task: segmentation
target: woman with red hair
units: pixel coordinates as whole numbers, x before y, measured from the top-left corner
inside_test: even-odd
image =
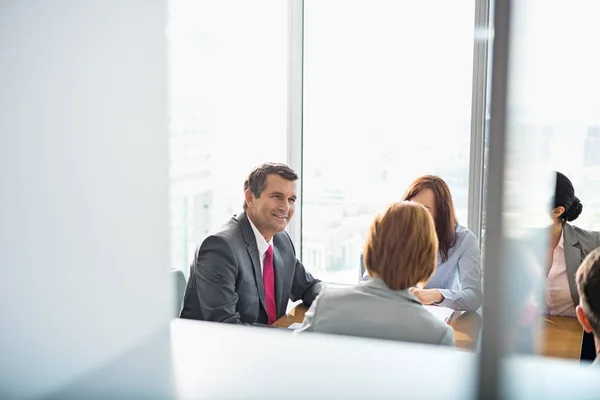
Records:
[[[438,258],[436,271],[423,288],[414,287],[410,292],[424,304],[434,304],[448,307],[456,310],[475,311],[482,305],[482,275],[480,259],[480,249],[476,236],[467,228],[459,224],[457,220],[449,187],[440,177],[432,175],[426,175],[416,179],[405,192],[402,199],[420,203],[428,209],[435,222],[435,228],[439,244]],[[366,273],[362,280],[369,279]]]

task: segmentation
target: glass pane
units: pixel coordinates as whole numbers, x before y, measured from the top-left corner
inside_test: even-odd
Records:
[[[539,296],[542,302],[540,311],[547,315],[542,319],[542,325],[552,321],[574,329],[561,331],[563,348],[559,351],[548,342],[552,332],[545,330],[536,342],[535,349],[541,356],[579,358],[581,347],[581,328],[575,318],[574,273],[583,259],[597,244],[585,240],[586,233],[574,230],[569,225],[590,230],[600,230],[600,154],[600,83],[600,58],[597,51],[591,50],[597,47],[600,31],[597,19],[600,14],[600,3],[593,0],[578,0],[569,3],[570,7],[564,8],[564,2],[556,0],[537,0],[514,5],[513,50],[510,88],[514,91],[512,96],[513,123],[520,126],[512,134],[516,144],[513,153],[517,153],[517,146],[521,149],[522,157],[527,160],[529,171],[544,169],[561,171],[572,181],[576,195],[583,205],[581,214],[567,225],[555,224],[550,232],[544,237],[539,258],[544,260]],[[539,193],[545,193],[551,203],[554,193],[554,173],[550,190],[535,190],[530,178],[524,182],[526,197],[531,201]],[[550,225],[550,211],[555,204],[548,204],[537,225]],[[514,194],[515,201],[523,202],[522,196]],[[570,345],[568,335],[575,336],[576,340]],[[513,276],[522,276],[521,272],[513,271]]]
[[[598,225],[594,194],[600,189],[597,166],[600,162],[598,155],[592,153],[600,124],[600,79],[596,71],[600,68],[600,59],[595,51],[600,33],[596,20],[600,10],[600,4],[592,0],[577,0],[564,7],[564,2],[553,0],[534,0],[521,2],[496,2],[496,11],[505,17],[496,19],[494,50],[504,49],[505,37],[511,37],[507,55],[500,50],[495,54],[493,84],[487,207],[486,270],[485,300],[480,388],[480,397],[500,393],[503,398],[516,398],[519,387],[542,383],[548,393],[554,393],[554,382],[516,372],[515,364],[525,358],[509,356],[518,353],[534,353],[547,357],[580,360],[582,329],[574,315],[577,303],[574,275],[584,256],[596,246],[595,234],[577,232],[553,213],[556,168],[574,181],[576,194],[584,204],[583,213],[573,224],[594,229]],[[551,372],[552,365],[539,358],[529,360],[537,371],[541,365]],[[508,60],[508,76],[504,75],[500,60]],[[505,86],[508,90],[506,102],[498,94]],[[506,103],[506,117],[501,111]]]
[[[406,1],[359,1],[305,1],[305,26],[303,172],[303,262],[314,275],[327,282],[356,283],[359,275],[360,257],[367,229],[374,216],[384,205],[399,200],[413,179],[425,174],[438,174],[449,184],[460,224],[467,225],[467,207],[474,22],[474,0],[455,2],[441,0],[424,2]]]
[[[532,128],[545,137],[540,144],[552,168],[566,175],[574,184],[576,193],[583,205],[583,211],[574,224],[585,229],[600,230],[600,73],[600,57],[597,50],[600,38],[600,26],[597,21],[600,14],[600,2],[592,0],[578,0],[570,3],[566,9],[564,2],[556,0],[548,1],[533,1],[528,19],[524,22],[530,53],[527,62],[521,65],[526,83],[522,90],[528,90],[523,107],[530,116]]]
[[[188,272],[189,263],[195,250],[209,231],[222,225],[233,215],[242,211],[244,179],[254,165],[267,161],[285,162],[287,151],[287,3],[279,0],[243,1],[221,1],[169,0],[168,47],[170,134],[171,266]]]

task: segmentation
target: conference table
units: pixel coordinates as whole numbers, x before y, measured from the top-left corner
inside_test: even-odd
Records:
[[[545,316],[541,326],[541,341],[538,345],[539,352],[542,356],[574,359],[580,358],[583,331],[576,318],[572,317]],[[478,313],[472,312],[456,312],[449,323],[454,330],[456,348],[468,351],[476,351],[481,330],[482,318]],[[295,307],[288,313],[275,322],[274,326],[286,328],[295,323],[302,323],[307,307],[301,304]]]

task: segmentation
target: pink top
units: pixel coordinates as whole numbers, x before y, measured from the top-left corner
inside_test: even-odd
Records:
[[[564,236],[561,232],[561,236],[557,246],[553,252],[552,264],[548,272],[546,283],[545,294],[546,299],[547,313],[551,315],[568,316],[575,316],[575,307],[571,295],[567,274],[566,262],[564,248]]]

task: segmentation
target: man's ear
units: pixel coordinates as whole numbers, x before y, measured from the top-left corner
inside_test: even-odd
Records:
[[[245,200],[248,207],[254,202],[254,196],[251,190],[250,189],[246,189],[244,194],[245,196]]]
[[[586,332],[591,333],[592,331],[592,327],[583,309],[579,304],[576,308],[576,315],[579,322],[583,328]]]

